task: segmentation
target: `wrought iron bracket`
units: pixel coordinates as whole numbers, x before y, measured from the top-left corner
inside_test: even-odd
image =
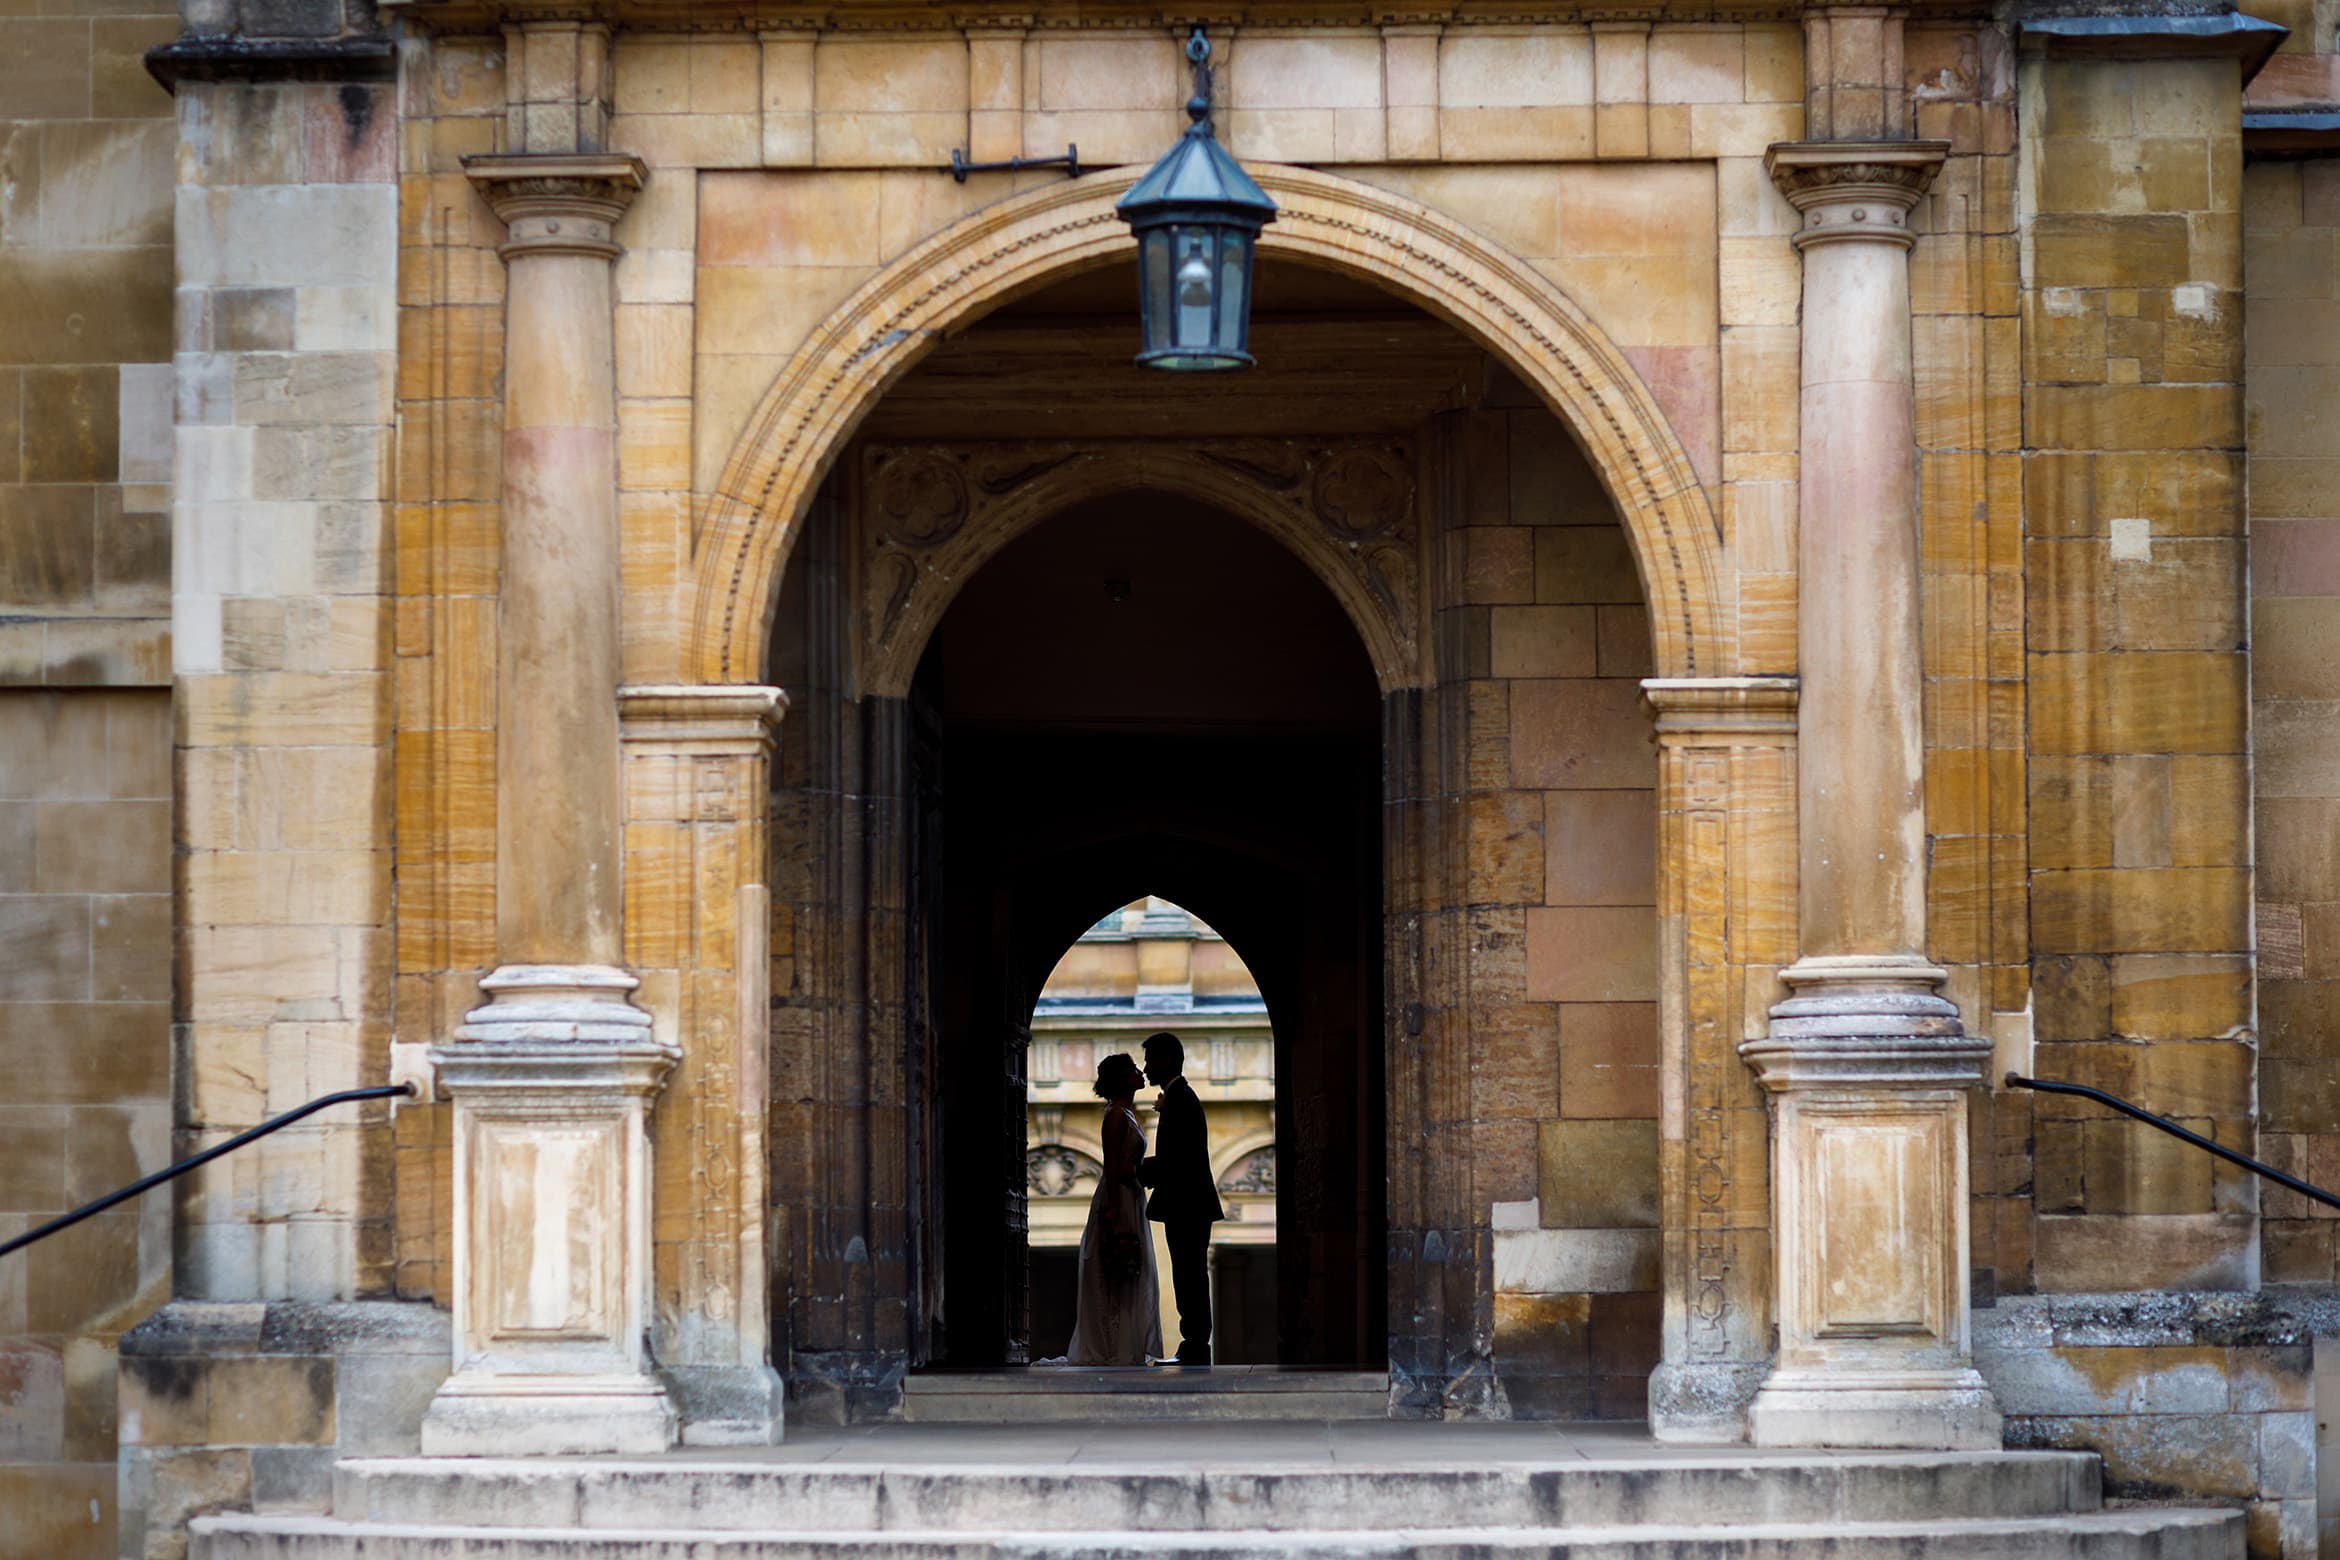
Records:
[[[968,161],[966,148],[953,148],[949,167],[945,170],[962,185],[970,174],[999,171],[1020,171],[1031,169],[1063,167],[1070,178],[1078,178],[1082,174],[1076,144],[1068,144],[1066,153],[1061,156],[1034,158],[1017,158],[979,163]]]

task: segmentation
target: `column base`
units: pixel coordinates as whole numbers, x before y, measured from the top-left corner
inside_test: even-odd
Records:
[[[1755,1445],[1769,1447],[1846,1448],[1993,1451],[2003,1448],[2003,1418],[1990,1389],[1979,1374],[1970,1368],[1930,1372],[1865,1373],[1835,1369],[1818,1372],[1774,1371],[1748,1409],[1749,1438]]]
[[[677,1416],[665,1392],[656,1382],[638,1375],[510,1376],[484,1373],[451,1377],[431,1403],[421,1427],[421,1450],[425,1456],[499,1456],[663,1453],[676,1442]]]
[[[1762,1362],[1714,1360],[1660,1363],[1649,1380],[1648,1415],[1653,1438],[1663,1443],[1697,1445],[1731,1445],[1744,1443],[1748,1436],[1748,1409],[1761,1384],[1767,1367]]]
[[[441,1387],[422,1423],[424,1453],[453,1456],[664,1452],[675,1444],[678,1414],[646,1355],[650,1270],[648,1109],[681,1052],[655,1035],[651,1015],[624,1000],[637,982],[622,970],[596,965],[511,965],[481,981],[491,1000],[468,1015],[456,1042],[431,1048],[439,1086],[455,1105],[455,1373]]]
[[[468,1013],[457,1039],[470,1042],[602,1041],[623,1043],[650,1040],[652,1028],[651,1016],[626,1000],[640,982],[622,969],[596,965],[515,964],[500,966],[479,982],[490,1001]]]
[[[680,1415],[682,1444],[696,1446],[773,1445],[782,1441],[785,1391],[781,1378],[769,1365],[671,1365],[658,1368]]]

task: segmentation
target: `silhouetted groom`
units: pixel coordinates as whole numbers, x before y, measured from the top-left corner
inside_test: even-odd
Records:
[[[1183,1045],[1174,1033],[1159,1031],[1142,1041],[1145,1076],[1158,1089],[1155,1153],[1140,1165],[1140,1182],[1153,1189],[1147,1210],[1149,1220],[1164,1223],[1180,1329],[1180,1344],[1174,1359],[1182,1365],[1209,1365],[1212,1319],[1208,1260],[1210,1225],[1225,1217],[1209,1165],[1207,1127],[1203,1107],[1183,1077]]]

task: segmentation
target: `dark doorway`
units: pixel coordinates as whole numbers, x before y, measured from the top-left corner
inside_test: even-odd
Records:
[[[1191,909],[1241,950],[1274,1017],[1278,1210],[1273,1358],[1289,1363],[1380,1363],[1385,1350],[1379,693],[1363,647],[1336,601],[1301,563],[1248,524],[1179,498],[1141,491],[1090,503],[1060,515],[1004,550],[967,584],[931,641],[912,702],[935,738],[911,745],[912,794],[939,798],[932,860],[912,873],[936,891],[912,896],[910,936],[932,988],[933,1023],[913,1031],[913,1137],[933,1167],[918,1248],[940,1281],[927,1287],[929,1361],[960,1366],[1026,1362],[1037,1320],[1055,1321],[1026,1287],[1024,1099],[1031,1014],[1050,969],[1103,908],[1155,893]],[[1269,1348],[1257,1336],[1229,1342],[1248,1354]]]

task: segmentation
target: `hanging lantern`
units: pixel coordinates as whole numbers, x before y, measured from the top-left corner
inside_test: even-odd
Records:
[[[1195,77],[1195,93],[1186,106],[1191,126],[1116,206],[1138,240],[1143,349],[1135,361],[1144,366],[1186,371],[1219,371],[1252,366],[1247,343],[1254,243],[1261,228],[1276,217],[1277,206],[1214,139],[1211,123],[1211,79],[1208,41],[1198,26],[1185,46]]]

